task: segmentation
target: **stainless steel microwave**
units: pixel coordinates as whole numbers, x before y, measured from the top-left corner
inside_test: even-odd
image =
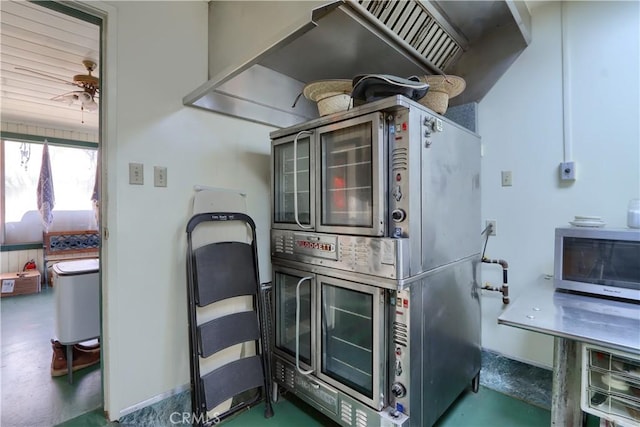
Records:
[[[634,229],[593,228],[588,227],[566,227],[555,229],[555,249],[554,278],[555,288],[603,296],[640,301],[640,230]]]

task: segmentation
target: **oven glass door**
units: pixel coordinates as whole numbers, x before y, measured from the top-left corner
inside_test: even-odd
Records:
[[[273,195],[272,224],[273,228],[303,230],[313,230],[315,218],[314,211],[314,199],[311,192],[314,185],[314,152],[312,142],[313,133],[305,131],[296,135],[273,141],[272,158],[272,181]]]
[[[309,372],[314,365],[313,356],[315,350],[315,318],[312,314],[315,308],[315,279],[313,274],[283,267],[274,267],[274,286],[275,352],[295,364],[300,367],[301,371]]]
[[[384,234],[384,175],[384,126],[384,122],[380,113],[373,113],[368,115],[326,126],[318,129],[317,134],[318,141],[319,175],[320,190],[317,195],[316,203],[320,206],[319,213],[320,217],[316,229],[324,232],[379,236]]]
[[[380,288],[317,275],[321,305],[319,320],[321,338],[319,351],[320,371],[317,376],[377,410],[384,406],[384,400],[381,396],[385,390],[385,376],[386,356],[385,347],[386,337],[384,325],[384,290]]]

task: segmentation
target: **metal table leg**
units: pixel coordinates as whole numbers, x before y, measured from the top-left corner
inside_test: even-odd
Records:
[[[66,357],[67,367],[68,383],[72,385],[73,378],[72,380],[73,364],[73,345],[65,345],[66,349]]]
[[[554,337],[554,356],[552,390],[551,417],[551,426],[564,427],[581,427],[583,418],[580,403],[581,372],[580,365],[580,345],[576,341],[559,337]]]

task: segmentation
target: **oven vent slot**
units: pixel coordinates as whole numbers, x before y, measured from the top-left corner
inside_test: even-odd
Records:
[[[359,409],[357,410],[356,411],[356,426],[359,427],[367,427],[367,414],[363,411]]]
[[[344,401],[341,401],[341,420],[345,423],[349,425],[352,425],[352,418],[353,416],[352,405]]]
[[[382,23],[397,35],[405,42],[414,48],[431,63],[440,70],[445,70],[462,51],[460,44],[454,40],[426,9],[417,0],[403,1],[379,0],[359,0],[359,3]]]
[[[288,387],[292,389],[294,388],[294,374],[293,370],[287,367],[282,363],[278,359],[275,363],[275,367],[273,375],[274,379]]]
[[[284,252],[284,237],[280,235],[281,236],[274,236],[273,241],[274,248],[276,252]]]
[[[394,343],[401,345],[406,347],[408,342],[408,334],[407,325],[399,322],[393,322],[393,339]]]
[[[274,378],[280,382],[285,382],[285,370],[284,366],[280,361],[276,361],[275,365],[274,374]]]
[[[403,170],[407,170],[408,162],[407,148],[395,148],[392,152],[392,170],[395,172]]]
[[[275,253],[283,253],[293,255],[294,251],[294,242],[293,237],[289,237],[281,235],[273,236],[273,247]]]
[[[293,370],[289,368],[285,368],[285,374],[284,383],[293,390],[295,387],[295,374]]]
[[[287,236],[283,238],[284,244],[284,252],[288,254],[293,255],[294,251],[293,249],[294,247],[294,240],[293,236]]]

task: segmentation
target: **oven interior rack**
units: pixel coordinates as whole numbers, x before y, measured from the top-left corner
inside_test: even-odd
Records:
[[[271,404],[266,348],[262,294],[259,278],[255,224],[247,214],[230,212],[213,212],[194,215],[189,221],[187,227],[187,279],[191,388],[191,395],[194,425],[205,426],[216,424],[228,417],[261,401],[265,401],[265,418],[273,416]],[[237,220],[246,224],[251,243],[236,241],[222,241],[207,243],[193,249],[193,235],[200,223],[218,224]],[[229,300],[238,297],[250,297],[250,310],[242,309],[229,313],[234,304]],[[229,353],[231,347],[243,349]],[[211,360],[219,356],[219,361],[212,364]],[[230,353],[238,356],[228,361]],[[222,411],[210,412],[221,406]],[[225,349],[225,355],[218,354]]]

